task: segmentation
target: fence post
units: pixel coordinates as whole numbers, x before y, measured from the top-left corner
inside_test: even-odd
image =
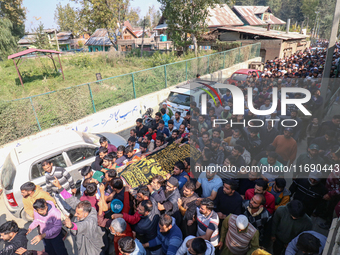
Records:
[[[93,108],[94,113],[96,113],[95,103],[94,102],[93,97],[92,90],[90,86],[90,84],[88,84],[89,92],[90,92],[90,96]]]
[[[134,97],[136,100],[136,93],[135,86],[134,73],[132,73],[132,79],[133,89]]]
[[[166,65],[164,65],[164,69],[165,79],[165,88],[167,88],[167,72]]]
[[[39,131],[42,131],[38,118],[33,104],[32,98],[30,96],[29,100],[30,98],[30,102],[33,110],[34,115],[38,125]]]
[[[188,74],[187,72],[188,64],[186,60],[186,82],[188,79]]]
[[[210,72],[210,55],[208,55],[208,60],[207,73],[208,75]]]
[[[225,60],[226,52],[224,51],[223,65],[223,69],[225,69]]]

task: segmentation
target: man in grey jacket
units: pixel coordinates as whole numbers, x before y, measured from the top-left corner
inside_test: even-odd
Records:
[[[68,228],[73,236],[76,236],[76,241],[78,249],[78,254],[85,255],[89,255],[100,254],[104,245],[102,238],[104,234],[97,222],[97,214],[96,209],[92,207],[90,201],[84,201],[80,202],[77,198],[73,196],[64,189],[60,184],[56,177],[52,184],[57,187],[60,194],[73,209],[75,209],[75,221],[73,222],[68,218],[64,221],[64,225]]]

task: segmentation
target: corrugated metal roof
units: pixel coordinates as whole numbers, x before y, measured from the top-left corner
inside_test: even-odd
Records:
[[[24,35],[18,42],[18,44],[31,44],[35,42],[36,40],[36,35],[30,34],[26,35]]]
[[[166,24],[162,24],[158,25],[155,29],[154,27],[154,30],[161,30],[169,28],[168,27],[168,25]]]
[[[242,26],[240,27],[221,27],[217,28],[219,29],[238,32],[243,33],[253,34],[272,38],[286,40],[293,40],[304,39],[308,37],[308,36],[302,34],[291,32],[287,34],[285,31],[269,30],[268,32],[267,29],[261,27],[247,26]]]
[[[136,36],[138,37],[142,36],[143,32],[143,30],[139,31],[133,31]]]
[[[92,35],[87,41],[85,44],[87,46],[93,45],[104,46],[102,45],[109,46],[113,46],[113,45],[108,37],[108,34],[106,29],[96,29],[96,30]]]
[[[252,26],[266,25],[268,24],[277,25],[281,25],[285,24],[285,22],[277,18],[272,14],[270,9],[269,6],[234,6],[233,9],[235,11],[243,18]],[[270,13],[269,18],[265,21],[255,15],[261,15],[267,12]]]
[[[30,49],[29,49],[22,51],[18,53],[13,54],[7,57],[9,58],[7,59],[11,59],[23,56],[29,54],[36,52],[50,53],[55,54],[62,54],[62,52],[57,51],[53,50],[49,50],[37,49],[32,48]]]
[[[209,15],[206,21],[209,27],[211,28],[221,26],[236,26],[245,25],[229,7],[227,4],[222,4],[220,5],[216,5],[216,7],[212,9],[213,8],[208,8]]]

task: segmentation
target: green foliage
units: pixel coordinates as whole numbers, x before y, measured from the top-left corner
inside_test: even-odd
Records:
[[[44,32],[44,26],[40,21],[40,23],[36,29],[34,31],[36,35],[35,40],[35,41],[33,44],[36,48],[41,49],[53,49],[52,45],[50,44],[49,39],[47,33]]]
[[[207,27],[206,20],[208,16],[208,7],[220,2],[219,0],[198,0],[194,1],[172,0],[157,0],[162,5],[161,9],[168,25],[168,32],[170,37],[176,46],[184,47],[183,48],[186,53],[189,45],[192,44],[192,39],[188,36],[192,35],[198,38],[207,31]]]
[[[172,52],[170,53],[161,53],[158,51],[154,53],[150,59],[150,65],[154,67],[157,66],[163,65],[171,63],[178,61],[179,61],[178,57],[173,54]]]
[[[0,1],[0,19],[6,18],[6,19],[10,20],[12,24],[11,31],[12,35],[18,39],[24,36],[25,29],[25,25],[24,22],[26,18],[26,8],[22,6],[23,0],[7,0],[3,1]]]
[[[2,18],[4,19],[0,19],[0,59],[4,59],[9,55],[13,53],[14,53],[17,44],[15,38],[12,34],[11,32],[12,26],[12,24],[10,20],[6,18]]]
[[[54,19],[58,26],[60,31],[71,31],[74,35],[78,36],[80,33],[79,23],[78,21],[79,19],[77,11],[68,4],[63,7],[59,2],[56,9]]]
[[[77,58],[71,58],[69,61],[70,64],[74,66],[80,67],[81,68],[85,68],[93,66],[93,62],[91,57],[87,54],[86,53],[82,53],[77,55]]]

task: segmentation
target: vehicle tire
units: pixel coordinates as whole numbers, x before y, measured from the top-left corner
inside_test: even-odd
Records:
[[[28,221],[33,221],[33,218],[28,215],[24,210],[23,208],[20,215],[20,216],[23,220]]]

